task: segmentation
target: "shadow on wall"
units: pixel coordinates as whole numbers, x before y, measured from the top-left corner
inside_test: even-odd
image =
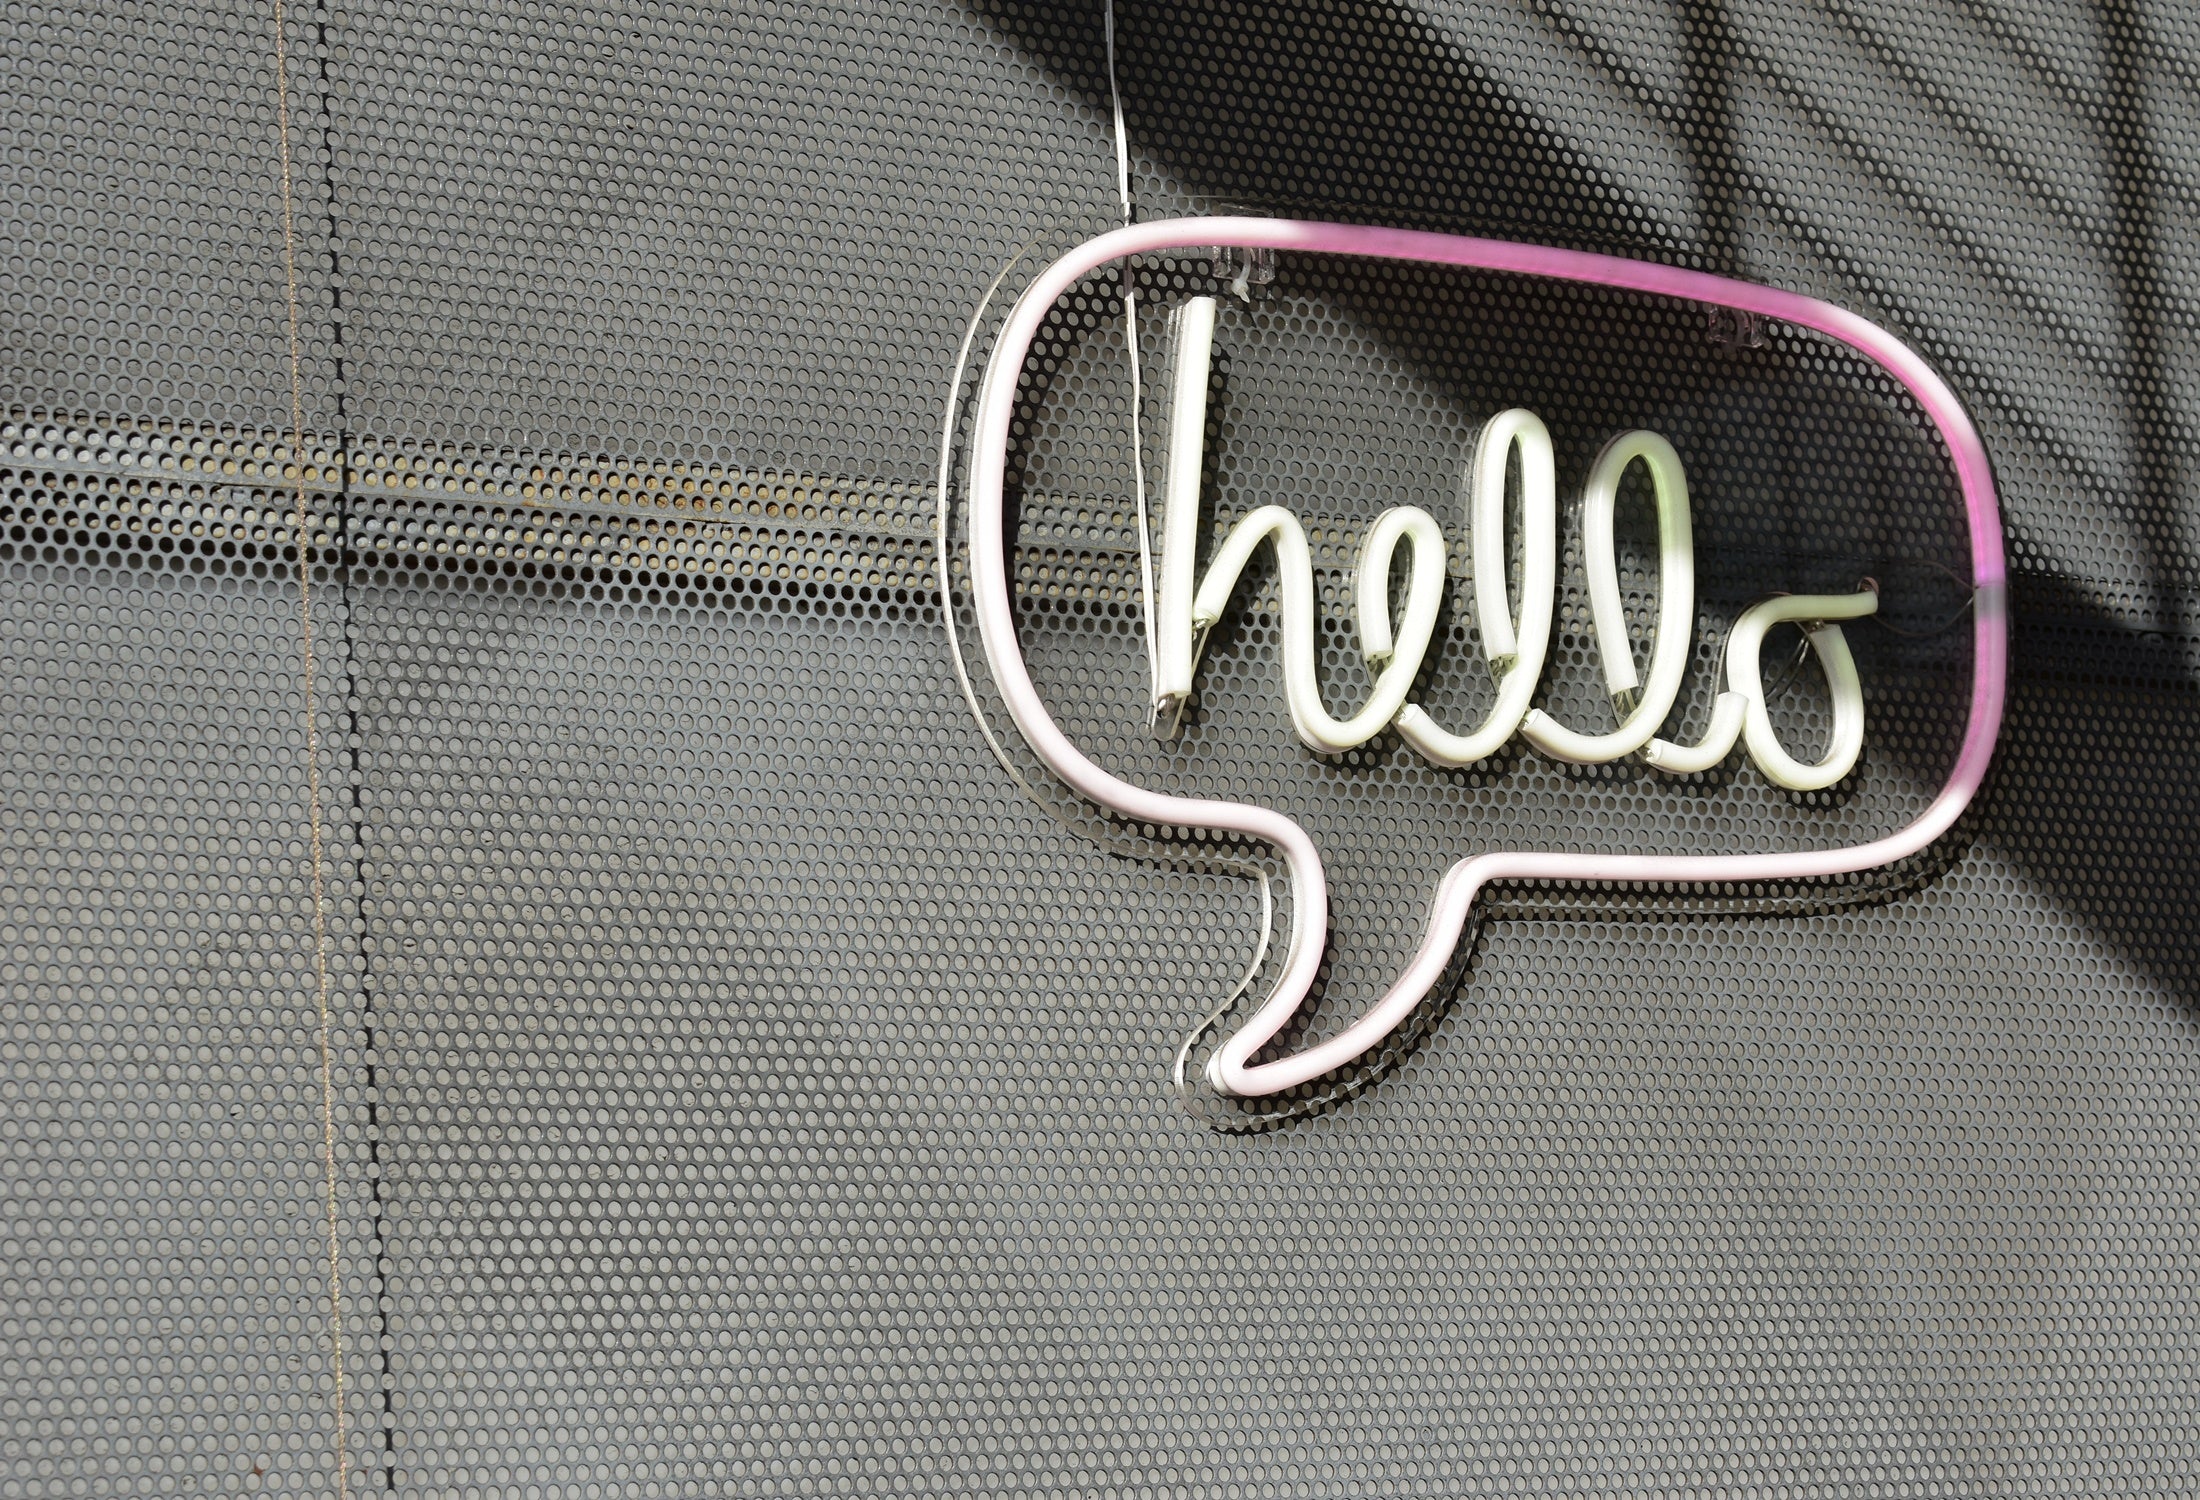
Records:
[[[1491,20],[1475,32],[1444,28],[1407,5],[1333,7],[1308,0],[1208,9],[1125,3],[1119,7],[1120,74],[1133,150],[1200,199],[1270,210],[1625,252],[1746,277],[1767,191],[1744,169],[1729,5],[1690,6],[1621,61],[1575,21]],[[2073,455],[2101,527],[2141,539],[2130,561],[2052,563],[2022,540],[2055,501],[2005,477],[2003,503],[2015,541],[2016,675],[1997,774],[1974,824],[2050,896],[2185,1001],[2200,1001],[2200,869],[2187,853],[2200,839],[2200,697],[2186,623],[2192,586],[2176,539],[2200,508],[2179,470],[2181,395],[2163,342],[2174,298],[2155,183],[2167,180],[2157,147],[2143,131],[2099,141],[2113,218],[2113,309],[2077,315],[2112,322],[2061,350],[2090,387],[2121,393],[2120,444],[2136,488],[2122,493]],[[2020,275],[1982,262],[1978,273],[2000,296],[1967,295],[1948,340],[1969,372],[1953,372],[1990,444],[2032,450],[2060,416],[2031,371],[1997,372],[1996,356],[2040,320]],[[970,7],[1101,112],[1109,105],[1099,0],[1082,27],[1052,8],[970,0]],[[2156,51],[2125,7],[2104,10],[2098,69],[2124,122],[2148,120],[2145,69]],[[1851,225],[1785,235],[1820,250],[1829,278],[1847,285],[1878,268],[1857,258]],[[1952,133],[1977,155],[1982,193],[2006,191],[1979,123],[1956,120]],[[1608,107],[1604,122],[1537,107],[1541,81]],[[2020,43],[2024,28],[1985,19],[2028,67],[2049,68]]]

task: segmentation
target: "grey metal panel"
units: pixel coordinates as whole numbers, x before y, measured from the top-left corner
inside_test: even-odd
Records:
[[[351,1482],[417,1494],[2189,1492],[2195,1477],[2195,793],[2193,19],[2172,7],[1742,5],[1644,14],[1566,6],[1124,6],[1123,77],[1142,213],[1231,205],[1577,244],[1729,271],[1833,297],[1914,339],[1973,405],[1999,469],[2018,578],[2018,678],[1995,785],[1943,851],[1882,881],[1706,902],[1517,892],[1466,953],[1453,994],[1347,1097],[1235,1134],[1184,1115],[1165,1082],[1176,1043],[1251,955],[1259,906],[1250,881],[1168,867],[1157,844],[1034,806],[989,757],[960,699],[927,573],[928,481],[948,360],[979,290],[1020,243],[1049,255],[1113,222],[1113,166],[1095,6],[359,7],[291,12],[306,505],[315,522]],[[302,726],[272,17],[204,8],[143,18],[25,13],[13,81],[5,511],[8,890],[0,1495],[327,1489],[335,1448]],[[1762,351],[1713,345],[1689,308],[1286,260],[1271,292],[1226,316],[1212,489],[1221,513],[1280,499],[1314,520],[1330,629],[1357,526],[1400,499],[1444,514],[1474,425],[1517,400],[1549,417],[1569,476],[1620,425],[1674,432],[1699,479],[1707,629],[1759,590],[1883,578],[1896,622],[1927,629],[1961,601],[1946,472],[1885,383],[1778,328]],[[1796,842],[1857,835],[1913,812],[1944,769],[1968,666],[1958,640],[1856,631],[1874,726],[1859,776],[1833,796],[1785,798],[1743,768],[1680,786],[1517,758],[1439,775],[1387,740],[1329,763],[1289,739],[1259,590],[1208,661],[1200,718],[1174,757],[1141,730],[1121,306],[1102,281],[1056,319],[1018,436],[1023,623],[1041,685],[1100,757],[1143,779],[1260,797],[1303,816],[1333,853],[1340,927],[1314,1030],[1351,1015],[1397,963],[1435,870],[1498,839]],[[1459,719],[1486,693],[1460,591],[1426,692]],[[1584,720],[1601,709],[1576,619],[1553,667],[1548,701]],[[1188,257],[1140,268],[1150,311],[1214,281]],[[1779,701],[1788,734],[1822,731],[1808,676]],[[1341,701],[1361,668],[1341,649],[1323,663]],[[1624,547],[1638,617],[1647,550]]]
[[[0,954],[6,1005],[0,1095],[0,1241],[2,1493],[182,1495],[331,1490],[335,1476],[330,1216],[311,911],[296,588],[283,582],[62,561],[20,548],[0,589],[10,664],[0,697],[8,738],[1,802],[8,875]],[[348,851],[332,863],[332,1050],[342,1326],[354,1466],[382,1461],[370,1170],[361,1074],[356,912]],[[346,817],[329,827],[340,852],[355,843]],[[325,769],[343,808],[350,802],[333,756]]]

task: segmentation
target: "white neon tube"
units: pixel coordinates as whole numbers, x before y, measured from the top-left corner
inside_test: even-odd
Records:
[[[1654,738],[1644,752],[1647,762],[1673,775],[1707,770],[1723,761],[1745,734],[1751,759],[1768,779],[1788,790],[1807,791],[1832,786],[1850,772],[1862,748],[1864,708],[1860,678],[1838,621],[1875,614],[1879,600],[1875,589],[1848,595],[1787,595],[1757,603],[1736,619],[1723,645],[1728,687],[1718,695],[1710,725],[1696,747],[1682,747]],[[1835,723],[1826,754],[1815,764],[1800,763],[1783,750],[1771,725],[1761,676],[1760,655],[1763,638],[1775,624],[1803,623],[1827,678]]]
[[[1395,692],[1401,705],[1433,637],[1445,586],[1445,544],[1440,525],[1426,512],[1416,507],[1398,506],[1381,513],[1362,542],[1356,569],[1356,619],[1364,660],[1387,682],[1395,676]],[[1405,592],[1405,615],[1394,635],[1388,581],[1394,554],[1401,541],[1409,545],[1412,565]],[[1409,657],[1414,671],[1401,674],[1384,669]],[[1385,684],[1378,684],[1377,694],[1389,691]],[[1394,719],[1399,707],[1393,703],[1390,710]],[[1376,695],[1371,693],[1370,713]]]
[[[1244,518],[1226,536],[1202,581],[1192,609],[1192,627],[1202,635],[1219,619],[1255,549],[1266,540],[1274,543],[1280,591],[1286,697],[1295,730],[1304,743],[1323,753],[1340,753],[1372,739],[1395,719],[1420,668],[1434,631],[1443,582],[1443,539],[1434,519],[1414,507],[1398,507],[1383,513],[1363,550],[1359,582],[1360,620],[1381,619],[1382,664],[1364,707],[1348,720],[1339,721],[1326,711],[1318,684],[1315,632],[1318,615],[1309,546],[1297,517],[1281,506],[1264,506]],[[1394,642],[1389,639],[1387,581],[1390,556],[1401,538],[1411,544],[1413,564],[1403,625]],[[1372,575],[1371,563],[1380,559],[1381,576]]]
[[[1738,620],[1726,646],[1729,688],[1747,696],[1743,734],[1751,759],[1768,779],[1789,790],[1806,791],[1829,787],[1849,773],[1862,749],[1865,708],[1857,668],[1837,621],[1865,617],[1878,610],[1877,592],[1867,589],[1847,596],[1786,596],[1759,603]],[[1825,673],[1832,702],[1833,725],[1826,754],[1814,766],[1788,756],[1771,725],[1759,664],[1762,639],[1773,625],[1786,622],[1806,623],[1812,648]]]
[[[1654,432],[1638,429],[1613,438],[1599,453],[1583,490],[1583,555],[1593,626],[1609,691],[1623,718],[1619,728],[1602,735],[1585,735],[1560,724],[1542,709],[1529,711],[1521,725],[1522,737],[1553,758],[1580,764],[1604,763],[1629,755],[1647,744],[1669,715],[1683,681],[1694,632],[1694,574],[1692,533],[1685,473],[1671,443]],[[1660,593],[1647,688],[1640,688],[1618,580],[1614,528],[1618,487],[1627,469],[1638,460],[1646,465],[1654,485],[1660,552]]]
[[[1192,689],[1197,655],[1192,618],[1197,578],[1196,567],[1207,398],[1217,303],[1214,297],[1194,297],[1175,310],[1169,324],[1174,358],[1162,505],[1160,560],[1155,622],[1154,723],[1161,736],[1172,738]]]
[[[1556,486],[1553,447],[1546,425],[1532,412],[1516,408],[1492,417],[1478,436],[1462,499],[1471,536],[1475,602],[1483,651],[1499,692],[1481,727],[1464,737],[1444,730],[1419,705],[1407,704],[1395,722],[1400,735],[1431,763],[1456,769],[1483,760],[1501,748],[1522,724],[1546,662],[1556,591]],[[1519,455],[1523,562],[1519,623],[1516,630],[1508,600],[1505,502],[1508,461],[1515,450]]]
[[[1321,1076],[1365,1054],[1398,1026],[1442,978],[1480,890],[1493,881],[1713,882],[1798,880],[1867,870],[1915,854],[1948,830],[1969,803],[1985,775],[2000,728],[2007,678],[2006,574],[1996,494],[1984,446],[1953,392],[1918,356],[1886,331],[1846,310],[1796,294],[1672,267],[1581,252],[1466,237],[1295,220],[1227,218],[1152,222],[1103,235],[1063,255],[1027,288],[999,334],[975,412],[968,504],[973,606],[997,688],[1031,750],[1078,794],[1129,819],[1259,838],[1280,852],[1292,884],[1292,931],[1274,987],[1246,1023],[1211,1056],[1206,1075],[1219,1092],[1244,1096],[1272,1094]],[[1636,855],[1494,850],[1457,862],[1438,883],[1421,946],[1385,995],[1338,1034],[1299,1052],[1261,1063],[1252,1061],[1299,1011],[1315,980],[1327,936],[1327,882],[1317,847],[1294,821],[1259,805],[1171,796],[1131,785],[1097,766],[1059,730],[1034,686],[1017,640],[1004,529],[1006,464],[1017,384],[1036,331],[1053,305],[1096,267],[1129,255],[1214,244],[1461,266],[1633,289],[1759,314],[1820,332],[1871,357],[1912,393],[1947,444],[1967,511],[1974,591],[1974,667],[1967,729],[1950,776],[1923,815],[1886,837],[1851,847],[1754,854]]]
[[[1240,520],[1221,541],[1204,575],[1197,574],[1197,548],[1207,391],[1217,300],[1200,296],[1185,303],[1171,324],[1175,353],[1163,520],[1164,534],[1156,636],[1161,644],[1154,712],[1157,733],[1174,737],[1183,706],[1192,696],[1196,666],[1206,634],[1220,618],[1252,557],[1264,542],[1274,548],[1279,589],[1286,699],[1295,731],[1304,743],[1322,753],[1339,753],[1365,743],[1390,725],[1402,708],[1432,641],[1444,589],[1444,538],[1436,520],[1416,507],[1394,507],[1383,512],[1365,538],[1358,561],[1356,611],[1364,654],[1375,677],[1364,706],[1346,720],[1327,711],[1318,680],[1318,616],[1310,548],[1298,517],[1280,506],[1263,506]],[[1401,621],[1393,629],[1389,597],[1389,569],[1401,541],[1410,548],[1411,564]]]

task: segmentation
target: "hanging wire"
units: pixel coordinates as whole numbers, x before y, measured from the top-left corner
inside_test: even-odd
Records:
[[[1141,614],[1149,673],[1149,724],[1159,701],[1159,688],[1153,577],[1147,487],[1143,464],[1141,422],[1143,399],[1136,289],[1129,257],[1117,264],[1125,318],[1125,337],[1131,383],[1130,426],[1132,466],[1140,566]],[[1117,73],[1114,0],[1104,0],[1104,37],[1111,106],[1118,192],[1123,225],[1127,228],[1134,222],[1134,207],[1131,193],[1127,131]]]
[[[1909,561],[1941,573],[1963,589],[1964,597],[1960,605],[1943,619],[1923,629],[1911,629],[1892,624],[1881,611],[1863,618],[1896,636],[1914,640],[1928,639],[1944,634],[1970,616],[1977,592],[1972,582],[1947,566],[1931,559],[1918,558]],[[1768,701],[1780,699],[1799,679],[1803,668],[1814,652],[1808,630],[1803,629],[1795,651],[1765,690]],[[1879,579],[1867,575],[1859,580],[1858,588],[1883,594]],[[1719,670],[1723,673],[1724,645],[1722,641]]]
[[[1908,639],[1926,639],[1943,634],[1970,615],[1976,592],[1970,581],[1943,564],[1929,559],[1913,559],[1916,564],[1934,569],[1964,588],[1965,596],[1959,607],[1944,619],[1924,629],[1909,629],[1894,625],[1878,612],[1863,618],[1897,636]],[[1767,701],[1776,701],[1794,686],[1814,652],[1807,629],[1802,629],[1795,650],[1777,670],[1764,690]],[[1726,643],[1722,638],[1713,671],[1714,682],[1724,678]],[[1867,574],[1859,580],[1857,588],[1883,594],[1879,579]],[[1763,596],[1752,604],[1780,595],[1775,593]]]
[[[1909,639],[1925,639],[1945,633],[1970,615],[1977,596],[1975,583],[1944,564],[1931,559],[1919,558],[1910,561],[1938,572],[1947,577],[1965,592],[1963,601],[1947,618],[1927,628],[1913,630],[1893,625],[1882,614],[1869,617],[1882,628],[1894,635]],[[1862,582],[1876,591],[1880,588],[1877,579],[1868,577]]]

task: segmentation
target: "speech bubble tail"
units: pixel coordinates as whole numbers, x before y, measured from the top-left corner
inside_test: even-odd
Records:
[[[1366,1055],[1388,1038],[1428,999],[1450,967],[1467,927],[1477,896],[1502,864],[1501,856],[1485,854],[1457,862],[1442,876],[1431,904],[1428,924],[1418,949],[1385,994],[1370,1009],[1337,1035],[1294,1054],[1255,1065],[1251,1059],[1278,1033],[1303,1002],[1304,997],[1276,994],[1209,1058],[1205,1071],[1210,1086],[1227,1097],[1248,1098],[1277,1094],[1338,1070]]]

